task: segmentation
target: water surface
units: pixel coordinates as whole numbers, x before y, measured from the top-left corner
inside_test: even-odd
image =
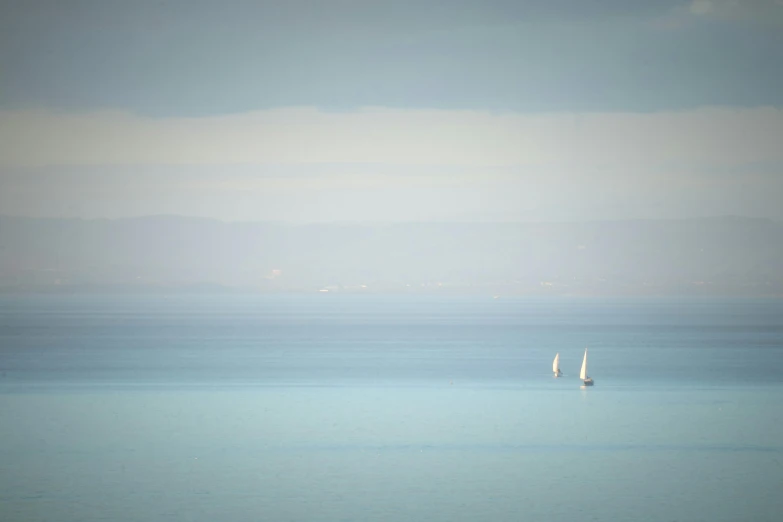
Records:
[[[592,520],[689,521],[778,520],[783,500],[783,302],[771,300],[510,299],[315,295],[311,296],[17,296],[0,298],[0,517],[4,520],[322,520]],[[585,345],[590,348],[590,372],[597,386],[581,390],[577,376]],[[559,350],[564,378],[550,376],[551,360]]]

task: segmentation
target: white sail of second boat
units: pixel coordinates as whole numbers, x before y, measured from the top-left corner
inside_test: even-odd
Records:
[[[559,377],[562,374],[559,367],[559,353],[557,353],[554,359],[553,364],[553,368],[552,366],[553,372],[555,377]]]
[[[580,378],[585,386],[593,386],[593,380],[588,376],[587,371],[587,350],[586,348],[580,373]]]

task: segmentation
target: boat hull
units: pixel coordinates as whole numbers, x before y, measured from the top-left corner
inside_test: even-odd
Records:
[[[592,378],[588,378],[583,380],[583,385],[586,386],[593,386],[594,384]]]

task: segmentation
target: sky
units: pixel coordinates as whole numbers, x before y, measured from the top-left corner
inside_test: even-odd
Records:
[[[602,1],[594,0],[419,0],[163,1],[72,0],[68,1],[0,0],[0,214],[55,217],[112,218],[165,214],[211,217],[231,221],[341,222],[436,221],[577,221],[605,219],[655,219],[732,215],[783,219],[783,0]]]

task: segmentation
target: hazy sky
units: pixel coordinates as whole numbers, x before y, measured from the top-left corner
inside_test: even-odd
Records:
[[[783,220],[783,0],[605,1],[572,0],[414,1],[333,0],[239,1],[0,1],[0,214],[83,217],[115,217],[165,213],[215,217],[230,220],[332,221],[337,220],[568,220],[737,214]]]

